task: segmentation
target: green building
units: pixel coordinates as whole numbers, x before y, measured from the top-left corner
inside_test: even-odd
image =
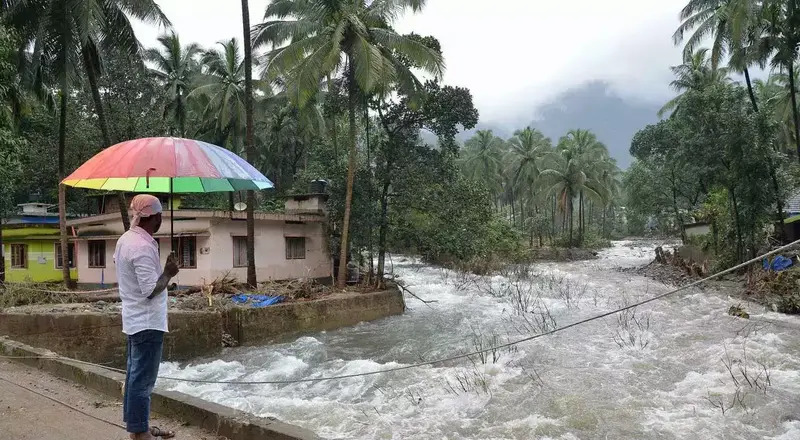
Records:
[[[61,249],[59,243],[59,229],[58,214],[48,211],[54,206],[38,203],[28,203],[20,205],[21,212],[4,220],[2,227],[2,256],[4,260],[5,278],[7,282],[57,282],[63,280],[61,262]],[[70,241],[68,255],[72,279],[77,279],[76,260],[74,243]]]

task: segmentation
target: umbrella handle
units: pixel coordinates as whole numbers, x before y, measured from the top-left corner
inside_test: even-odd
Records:
[[[173,179],[174,178],[170,177],[169,182],[169,188],[170,192],[168,201],[170,208],[170,234],[171,254],[175,255],[174,230],[174,208],[173,185]]]
[[[148,168],[148,171],[147,169],[145,179],[146,181],[146,188],[150,189],[149,188],[149,184],[150,174],[152,171],[156,171],[156,168]]]

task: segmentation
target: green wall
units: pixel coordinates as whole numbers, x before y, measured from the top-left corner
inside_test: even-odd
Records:
[[[51,239],[18,239],[4,236],[4,248],[6,275],[6,281],[11,282],[58,282],[63,280],[62,270],[55,267],[55,248],[54,244],[58,241],[58,236],[55,236]],[[28,267],[24,269],[11,268],[11,244],[26,244],[28,247]],[[77,268],[71,269],[71,276],[73,280],[77,280]],[[75,259],[79,257],[76,254]]]

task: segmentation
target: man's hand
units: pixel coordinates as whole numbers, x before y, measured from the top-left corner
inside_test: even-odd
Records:
[[[155,287],[152,293],[146,298],[151,299],[165,291],[171,278],[178,274],[179,270],[177,260],[174,254],[170,253],[165,264],[163,272],[158,279]]]
[[[176,276],[178,274],[179,270],[177,259],[173,253],[170,253],[167,259],[164,269],[164,273],[171,278]]]

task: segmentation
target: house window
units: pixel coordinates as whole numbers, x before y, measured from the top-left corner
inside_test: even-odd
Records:
[[[11,252],[11,268],[27,268],[27,244],[10,244]]]
[[[55,267],[60,269],[62,266],[62,255],[60,242],[54,243],[55,251]],[[75,268],[75,260],[74,256],[75,254],[74,247],[74,243],[68,243],[68,262],[70,268]]]
[[[105,262],[106,250],[106,242],[101,240],[96,241],[88,241],[89,260],[88,264],[90,268],[105,268],[106,266]]]
[[[196,243],[196,237],[180,237],[173,240],[173,249],[178,257],[178,264],[180,268],[197,268]]]
[[[233,243],[233,267],[246,267],[248,262],[247,257],[247,242],[246,237],[238,236],[232,237]]]
[[[286,247],[286,259],[305,259],[306,250],[305,241],[305,237],[285,237]]]

